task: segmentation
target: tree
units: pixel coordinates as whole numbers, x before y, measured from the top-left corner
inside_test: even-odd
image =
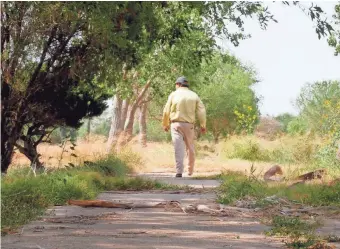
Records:
[[[212,41],[217,36],[222,35],[237,45],[239,41],[248,37],[243,31],[243,18],[247,17],[256,16],[260,23],[264,28],[273,17],[267,9],[263,8],[263,3],[259,2],[129,2],[1,2],[1,34],[2,80],[1,85],[2,93],[2,150],[1,154],[2,172],[6,172],[11,162],[14,147],[26,125],[27,117],[31,115],[32,107],[37,106],[32,97],[38,90],[43,88],[48,76],[62,81],[51,80],[56,88],[60,84],[66,84],[68,80],[75,81],[82,85],[88,85],[87,91],[93,82],[104,88],[114,88],[114,93],[118,93],[120,98],[125,99],[124,88],[132,96],[133,90],[123,77],[122,69],[125,64],[128,70],[141,65],[146,56],[153,55],[165,46],[172,48],[175,43],[183,38],[183,34],[193,31],[204,34],[204,41]],[[194,52],[198,58],[204,58],[206,50],[210,51],[215,44],[199,43]],[[236,24],[239,30],[232,34],[226,26],[230,23]],[[140,77],[144,83],[148,82],[153,83],[153,75]],[[178,72],[183,72],[181,67]]]
[[[196,87],[198,92],[206,106],[207,112],[207,127],[212,133],[216,144],[220,137],[237,132],[244,131],[248,133],[252,132],[257,121],[259,113],[257,105],[259,101],[251,88],[257,81],[253,71],[243,67],[239,61],[234,57],[226,55],[216,54],[210,62],[203,63],[200,74],[197,75],[197,79],[200,83]]]
[[[135,111],[139,105],[145,103],[144,93],[151,87],[148,99],[158,101],[162,100],[170,93],[174,86],[173,81],[179,74],[184,74],[188,76],[189,80],[198,72],[203,58],[209,59],[216,49],[215,37],[221,35],[238,45],[239,41],[248,37],[243,31],[242,19],[253,15],[257,16],[261,25],[266,26],[266,23],[273,18],[268,11],[262,8],[260,3],[239,3],[235,2],[229,3],[214,2],[210,3],[203,3],[171,2],[159,16],[159,20],[163,21],[162,40],[158,43],[155,42],[154,48],[150,53],[146,53],[143,60],[135,69],[139,75],[131,85],[130,91],[135,93],[136,98],[130,101],[131,107],[122,134],[120,131],[116,133],[112,130],[108,145],[108,149],[112,148],[112,141],[121,141],[120,146],[126,144],[132,137],[132,130]],[[237,24],[239,29],[236,33],[230,33],[229,29],[225,28],[225,22]],[[117,117],[113,116],[112,123],[112,128],[117,127]],[[120,134],[121,139],[113,138],[119,136]],[[140,95],[136,94],[136,88]],[[142,118],[147,117],[142,114]],[[122,107],[117,105],[118,109]],[[142,133],[144,129],[140,129]]]
[[[307,123],[305,119],[304,120],[301,116],[297,116],[299,117],[296,117],[288,123],[287,128],[287,130],[288,134],[293,135],[302,135],[306,134],[306,133],[309,128]]]
[[[79,88],[78,84],[69,80],[69,82],[64,84],[56,84],[50,80],[63,80],[61,79],[55,79],[52,77],[45,77],[48,79],[45,83],[45,87],[37,90],[27,101],[28,105],[28,113],[25,120],[22,120],[25,124],[18,140],[15,145],[31,162],[37,169],[42,168],[43,166],[39,159],[40,156],[37,151],[37,146],[43,142],[49,142],[48,137],[53,130],[59,126],[66,126],[74,128],[80,128],[82,118],[90,118],[101,114],[107,106],[104,101],[109,97],[101,92],[99,96],[95,96],[95,88],[90,91]]]
[[[338,29],[336,29],[328,40],[330,46],[334,47],[335,49],[335,55],[338,55],[340,52],[340,1],[335,7],[335,13],[333,16],[333,17],[335,20],[335,24],[334,26]]]
[[[270,21],[276,21],[262,2],[209,2],[205,3],[201,2],[190,3],[184,2],[167,2],[165,7],[158,17],[163,28],[161,34],[162,38],[160,43],[155,42],[154,48],[150,53],[146,53],[144,59],[136,68],[140,76],[140,81],[145,82],[141,85],[137,84],[141,90],[146,82],[150,82],[150,86],[151,97],[149,98],[163,105],[165,96],[169,94],[173,87],[173,79],[179,75],[184,74],[188,76],[189,80],[194,79],[197,72],[201,64],[203,58],[210,59],[214,50],[219,49],[215,42],[216,37],[223,38],[229,40],[236,46],[243,40],[251,36],[243,30],[243,22],[245,18],[256,16],[259,23],[264,30]],[[307,9],[297,1],[292,4],[299,7],[306,13],[317,23],[316,28],[316,32],[320,38],[330,32],[332,28],[327,22],[322,20],[322,10],[317,6],[313,5]],[[120,134],[123,138],[123,144],[129,141],[132,136],[132,128],[134,112],[130,112],[130,116],[127,120],[126,125],[122,132],[112,132],[116,137]],[[238,29],[235,33],[230,33],[229,24],[236,24]],[[157,74],[150,77],[150,73],[157,71]],[[117,118],[113,117],[112,122],[118,122]],[[119,138],[113,138],[108,141],[117,141]],[[138,102],[133,102],[132,106],[138,105]],[[112,143],[109,143],[108,147],[112,148]],[[284,3],[290,6],[290,3],[286,2]],[[240,122],[244,122],[240,116]],[[129,90],[133,91],[134,87]],[[152,82],[148,81],[152,78]]]
[[[340,81],[321,81],[310,84],[311,83],[307,84],[303,87],[299,96],[297,99],[297,105],[299,108],[301,117],[305,120],[309,127],[311,129],[323,136],[327,135],[332,138],[336,132],[340,130]]]
[[[295,116],[289,113],[284,113],[282,114],[281,114],[275,117],[276,120],[280,122],[282,126],[282,130],[285,132],[287,132],[287,127],[290,121],[291,122],[295,117]]]
[[[154,13],[162,3],[116,2],[86,2],[82,3],[70,2],[1,2],[1,32],[2,80],[1,84],[2,92],[2,149],[1,153],[2,172],[6,172],[11,162],[14,147],[22,132],[33,109],[38,107],[34,97],[36,92],[44,88],[48,76],[55,80],[50,80],[53,89],[70,81],[75,81],[82,85],[87,85],[87,90],[91,88],[91,82],[104,83],[102,87],[108,86],[108,82],[114,84],[121,74],[119,69],[125,64],[132,65],[138,62],[138,54],[135,47],[143,46],[146,50],[152,39],[157,24]],[[44,104],[53,105],[52,101]],[[73,110],[68,115],[74,115]]]

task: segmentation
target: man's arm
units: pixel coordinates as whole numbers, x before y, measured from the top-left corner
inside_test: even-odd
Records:
[[[200,125],[202,129],[206,129],[206,110],[204,105],[200,98],[198,96],[197,103],[197,114],[200,124]]]
[[[170,125],[170,115],[172,100],[172,93],[171,93],[168,98],[168,100],[164,108],[163,112],[163,116],[162,121],[163,129],[165,130],[169,129]]]

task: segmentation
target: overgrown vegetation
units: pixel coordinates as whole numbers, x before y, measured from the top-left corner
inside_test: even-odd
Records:
[[[228,172],[222,175],[221,179],[222,182],[219,191],[218,198],[220,203],[227,204],[232,204],[239,200],[246,198],[252,199],[254,206],[267,202],[267,204],[276,204],[276,200],[272,201],[265,197],[271,196],[275,196],[275,198],[284,198],[290,201],[296,202],[307,205],[318,206],[326,206],[333,205],[340,206],[340,182],[331,186],[315,184],[303,184],[294,186],[294,188],[287,188],[287,184],[270,184],[259,180],[254,177],[248,177],[241,173]]]
[[[290,248],[308,248],[316,243],[318,240],[315,234],[315,230],[320,224],[316,221],[310,221],[308,222],[296,217],[274,216],[272,219],[271,224],[272,228],[266,232],[267,235],[272,236],[286,236],[291,240],[285,243]]]
[[[106,190],[137,190],[160,189],[177,189],[178,187],[164,184],[154,181],[146,180],[138,178],[125,178],[126,174],[131,172],[131,168],[123,161],[114,156],[109,156],[94,162],[87,162],[83,167],[72,167],[55,170],[49,173],[41,173],[35,177],[30,170],[11,170],[8,175],[2,178],[1,198],[1,205],[2,217],[1,228],[6,230],[17,227],[24,224],[42,214],[48,206],[57,205],[64,205],[70,199],[92,199],[96,197],[99,192]]]
[[[254,136],[240,137],[235,137],[225,141],[222,146],[222,156],[225,158],[237,158],[250,161],[251,162],[269,162],[284,165],[294,165],[299,166],[297,171],[311,170],[319,168],[323,168],[327,169],[329,175],[336,177],[340,172],[340,162],[336,157],[337,147],[318,137],[310,135],[300,136],[291,136],[287,135],[272,141],[265,140]]]

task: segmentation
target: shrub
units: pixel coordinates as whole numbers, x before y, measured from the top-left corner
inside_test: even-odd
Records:
[[[271,159],[269,154],[267,150],[261,148],[259,143],[255,142],[251,140],[249,140],[244,143],[235,143],[234,146],[233,151],[229,154],[229,158],[238,158],[251,161],[253,162],[258,161],[270,161]]]
[[[127,162],[112,155],[109,156],[101,158],[94,162],[86,162],[83,167],[71,167],[55,170],[47,174],[40,174],[35,177],[26,170],[13,171],[2,178],[1,199],[2,221],[1,228],[15,228],[29,221],[34,219],[44,211],[48,206],[55,205],[63,205],[70,199],[94,199],[100,191],[107,190],[125,190],[160,189],[178,189],[179,187],[160,183],[156,181],[145,180],[140,178],[124,178],[126,174],[132,171],[130,165],[138,159],[132,156]]]
[[[308,125],[305,120],[304,120],[300,117],[298,117],[289,122],[287,126],[287,130],[288,134],[293,135],[302,135],[306,134],[308,127]]]
[[[52,171],[48,174],[41,174],[35,177],[31,174],[27,174],[27,171],[21,170],[18,172],[13,171],[2,179],[1,198],[2,222],[1,227],[15,227],[23,224],[41,214],[45,208],[51,205],[63,205],[70,199],[92,199],[102,190],[107,186],[106,179],[116,179],[111,176],[123,176],[132,170],[122,161],[114,156],[110,156],[88,164],[84,167],[77,167]]]
[[[235,173],[230,173],[224,174],[220,177],[222,182],[219,188],[219,192],[218,199],[220,203],[226,204],[230,204],[234,202],[247,196],[256,197],[260,197],[266,194],[262,191],[264,187],[263,183],[255,180],[251,180],[243,174]]]
[[[98,171],[102,173],[104,175],[112,176],[116,176],[120,177],[125,175],[129,173],[131,173],[133,164],[131,163],[133,159],[136,155],[128,157],[124,157],[125,154],[122,153],[120,158],[117,157],[113,155],[112,154],[98,159],[94,162],[85,162],[85,166],[89,167],[90,170]]]
[[[218,195],[218,199],[220,203],[229,204],[246,197],[250,197],[255,199],[260,202],[267,196],[274,196],[281,197],[297,202],[308,205],[317,206],[324,206],[335,205],[340,206],[340,183],[334,184],[333,186],[312,184],[306,184],[298,185],[293,188],[287,188],[284,184],[276,185],[271,185],[246,176],[238,173],[224,173],[220,178],[222,182],[219,188]]]
[[[164,132],[162,128],[161,122],[157,120],[154,120],[150,119],[149,121],[148,119],[147,125],[148,135],[147,133],[148,139],[149,141],[158,142],[169,142],[171,141],[171,137],[170,132]]]

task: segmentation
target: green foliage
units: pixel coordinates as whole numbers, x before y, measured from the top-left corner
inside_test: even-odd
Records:
[[[240,65],[236,58],[226,55],[216,54],[211,61],[203,63],[200,72],[196,76],[199,85],[195,86],[203,102],[206,106],[207,112],[207,127],[212,133],[216,142],[219,137],[236,132],[244,131],[249,133],[253,131],[259,113],[257,105],[258,101],[251,87],[257,82],[253,71]]]
[[[171,140],[171,136],[170,132],[167,133],[163,131],[162,126],[161,126],[159,121],[155,120],[149,120],[147,123],[147,136],[149,141],[158,142],[170,142]]]
[[[36,177],[28,174],[27,170],[14,171],[2,178],[1,199],[1,203],[2,217],[1,228],[15,228],[28,222],[34,219],[44,211],[48,206],[55,205],[63,205],[70,199],[94,199],[100,191],[107,190],[128,190],[171,189],[179,189],[180,187],[164,184],[154,181],[145,180],[140,178],[123,178],[132,169],[121,160],[111,155],[106,158],[100,159],[94,162],[87,162],[83,167],[69,167],[66,169],[55,170],[47,174],[41,174]]]
[[[289,113],[283,113],[283,114],[276,116],[275,119],[279,121],[282,125],[282,130],[285,132],[289,131],[286,129],[288,129],[288,125],[291,121],[295,119],[295,116]]]
[[[224,149],[225,156],[228,158],[237,158],[247,160],[253,162],[272,162],[286,164],[292,164],[292,163],[309,165],[310,169],[312,164],[314,164],[320,167],[319,160],[317,164],[315,161],[319,157],[324,158],[318,155],[319,148],[317,144],[313,142],[313,137],[290,137],[287,141],[285,140],[281,141],[279,145],[273,146],[269,148],[264,147],[259,141],[253,138],[247,138],[243,141],[234,142],[231,147]],[[334,154],[333,155],[333,162],[336,162]]]
[[[313,184],[306,184],[298,185],[293,188],[287,188],[287,186],[283,184],[279,185],[270,185],[264,182],[256,180],[252,177],[247,177],[241,173],[233,173],[229,172],[224,174],[220,177],[222,182],[219,188],[218,195],[218,199],[220,203],[227,204],[233,203],[237,200],[241,200],[246,198],[256,200],[256,203],[264,203],[267,197],[275,196],[277,198],[283,198],[307,205],[320,206],[340,205],[340,182],[332,186]]]
[[[333,186],[321,185],[314,184],[300,185],[298,188],[297,186],[293,189],[286,189],[284,195],[289,199],[298,201],[304,204],[316,206],[340,205],[340,184],[338,183]]]
[[[54,129],[51,134],[50,137],[51,143],[54,144],[61,144],[62,142],[62,140],[60,134],[60,130],[58,129]]]
[[[127,174],[132,172],[132,170],[126,163],[126,162],[119,158],[111,154],[106,157],[100,158],[93,163],[94,162],[87,162],[85,165],[91,170],[98,171],[102,174],[104,175],[111,176],[121,177]]]
[[[272,220],[272,226],[273,226],[270,230],[266,232],[267,235],[274,236],[272,235],[281,236],[289,236],[294,241],[290,244],[291,248],[307,248],[307,246],[313,245],[315,242],[314,237],[315,239],[315,229],[320,225],[316,222],[308,223],[304,221],[299,218],[294,217],[274,216]],[[303,237],[307,238],[307,240],[303,242],[297,239]],[[295,247],[299,245],[305,247]]]
[[[54,173],[47,176],[43,175],[36,177],[24,177],[15,179],[11,178],[6,178],[2,180],[2,195],[1,199],[2,211],[2,228],[7,226],[14,227],[23,224],[39,215],[48,205],[63,205],[69,198],[82,199],[87,199],[94,198],[98,192],[100,190],[94,186],[93,182],[89,182],[80,175],[65,171],[66,172]]]
[[[323,138],[323,142],[317,151],[315,158],[316,158],[315,165],[322,166],[327,168],[340,169],[340,161],[336,159],[336,150],[338,149],[340,138],[340,81],[322,81],[320,82],[316,82],[312,84],[307,84],[302,90],[297,100],[297,103],[301,111],[301,115],[300,119],[314,132]]]
[[[289,122],[287,126],[287,130],[288,134],[293,135],[303,135],[307,132],[308,128],[307,122],[303,119],[301,117],[297,117],[295,118]]]
[[[101,135],[107,137],[108,137],[110,129],[110,121],[109,119],[103,120],[93,129],[93,134]]]
[[[335,30],[329,38],[328,41],[329,45],[335,48],[335,55],[339,55],[340,51],[340,29],[338,28],[339,29]],[[335,26],[338,27],[339,27],[340,21],[340,4],[336,4],[334,9],[335,11],[333,17],[335,20]]]
[[[262,197],[266,194],[263,190],[265,185],[258,181],[250,179],[241,173],[228,172],[221,175],[221,180],[222,182],[219,188],[218,201],[224,204],[231,204],[238,200],[242,199],[249,196],[258,198]]]
[[[175,190],[182,189],[182,187],[174,185],[172,185],[161,183],[157,181],[151,180],[147,180],[140,178],[136,177],[138,178],[122,178],[114,179],[106,178],[105,181],[105,187],[104,185],[105,190],[125,190],[134,191],[147,190],[158,189],[171,190]]]
[[[340,130],[340,81],[322,81],[320,82],[316,82],[312,84],[306,84],[302,90],[297,100],[297,104],[301,112],[301,116],[309,124],[310,128],[317,132],[318,134],[325,135],[332,137],[336,131]]]
[[[244,143],[236,143],[235,142],[233,151],[227,156],[230,158],[238,158],[251,161],[251,162],[262,161],[266,162],[271,161],[271,159],[269,151],[264,149],[260,147],[260,144],[254,141],[250,140],[249,140]]]
[[[315,161],[314,163],[315,167],[321,167],[331,169],[338,171],[340,170],[340,162],[335,156],[338,149],[337,147],[331,144],[327,144],[320,147],[315,156]]]

